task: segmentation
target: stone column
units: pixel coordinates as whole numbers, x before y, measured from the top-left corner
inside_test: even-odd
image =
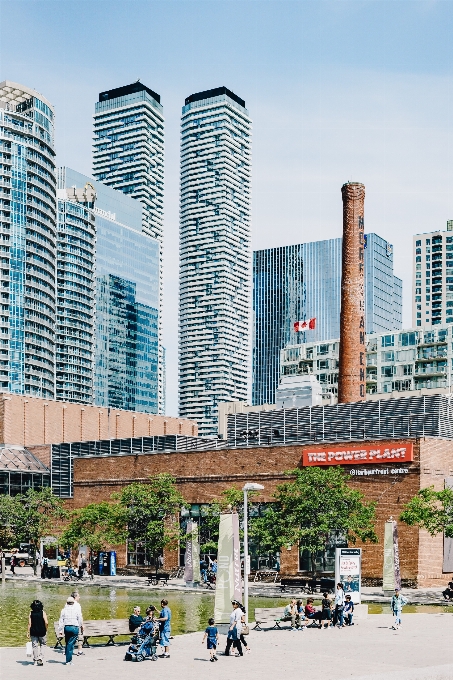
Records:
[[[342,274],[340,334],[338,402],[343,403],[361,401],[365,400],[366,392],[365,315],[364,286],[364,208],[365,188],[363,184],[348,181],[342,188],[343,214]]]

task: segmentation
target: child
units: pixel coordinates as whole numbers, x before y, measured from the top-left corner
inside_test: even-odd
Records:
[[[354,608],[354,604],[351,599],[351,595],[346,595],[344,609],[344,615],[345,625],[346,625],[350,626],[355,624],[352,623]]]
[[[213,618],[208,619],[208,626],[205,630],[204,636],[202,641],[202,645],[207,637],[207,648],[210,652],[210,661],[213,662],[217,661],[216,650],[218,642],[218,630],[213,623],[215,623]]]

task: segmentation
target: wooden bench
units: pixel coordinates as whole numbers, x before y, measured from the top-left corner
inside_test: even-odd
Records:
[[[148,574],[147,575],[147,584],[150,585],[158,585],[159,583],[163,583],[167,584],[168,580],[171,576],[167,573],[150,573]]]
[[[114,619],[112,620],[90,620],[84,621],[83,628],[83,647],[90,647],[88,640],[92,637],[109,637],[106,646],[114,644],[114,637],[122,635],[131,635],[129,628],[129,619]],[[54,629],[57,640],[55,645],[55,649],[63,646],[62,643],[64,636],[59,634],[58,622],[54,622]]]
[[[254,582],[272,582],[276,583],[279,579],[279,572],[274,570],[256,570],[254,577]]]
[[[254,630],[263,630],[262,625],[269,624],[273,624],[270,629],[280,628],[280,621],[284,616],[285,607],[279,608],[255,608],[255,625]]]
[[[291,588],[295,588],[301,592],[305,593],[309,593],[314,592],[312,581],[306,579],[294,578],[282,578],[280,582],[280,587],[281,593]]]

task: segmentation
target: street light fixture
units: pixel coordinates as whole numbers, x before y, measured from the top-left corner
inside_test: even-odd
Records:
[[[248,578],[250,571],[250,566],[248,550],[248,491],[260,491],[264,489],[263,485],[256,483],[250,482],[245,484],[243,488],[244,498],[244,596],[245,618],[245,623],[248,624]]]

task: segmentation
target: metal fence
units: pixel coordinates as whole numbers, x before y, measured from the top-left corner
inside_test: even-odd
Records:
[[[332,443],[336,442],[411,437],[433,436],[453,438],[453,397],[442,395],[431,395],[375,401],[357,402],[344,404],[232,414],[228,416],[227,438],[228,446],[233,448],[295,444]]]

